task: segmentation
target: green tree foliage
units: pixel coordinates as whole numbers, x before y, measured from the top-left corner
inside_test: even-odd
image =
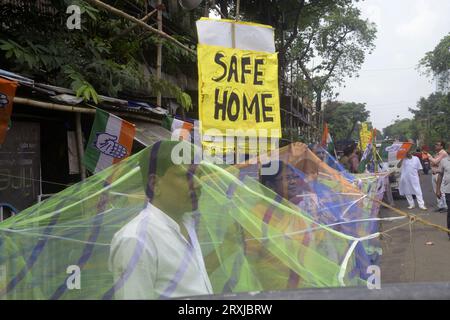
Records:
[[[393,124],[385,128],[383,131],[385,137],[418,139],[422,145],[432,145],[435,141],[440,140],[450,141],[450,93],[443,91],[434,93],[426,98],[421,98],[417,103],[416,108],[409,109],[414,115],[414,119],[408,119],[398,120]],[[441,89],[450,83],[450,33],[444,37],[434,49],[434,50],[426,53],[425,57],[420,60],[419,67],[426,75],[431,76],[438,80]]]
[[[146,97],[153,96],[159,91],[166,95],[175,97],[188,110],[192,105],[191,98],[177,86],[165,80],[157,81],[150,71],[155,64],[156,51],[155,45],[162,40],[166,68],[163,72],[177,72],[176,66],[195,65],[193,57],[151,33],[135,28],[123,35],[123,31],[130,28],[133,24],[94,7],[82,0],[51,0],[48,6],[44,8],[34,1],[20,7],[7,3],[2,5],[0,30],[0,55],[3,62],[1,67],[32,77],[38,81],[71,88],[80,96],[87,100],[98,102],[98,95],[102,94],[116,97],[129,93]],[[68,6],[73,4],[80,6],[82,15],[81,30],[70,30],[65,26],[69,16],[66,12]],[[138,11],[143,17],[149,9],[144,0],[116,1],[114,5],[125,11]]]
[[[350,5],[337,7],[314,20],[298,37],[289,53],[292,61],[298,66],[301,71],[296,81],[314,93],[317,111],[321,110],[323,96],[332,97],[334,88],[343,84],[345,78],[355,76],[363,63],[367,53],[372,53],[376,32],[375,26],[366,20],[360,19],[360,10]]]
[[[450,33],[443,38],[442,38],[438,45],[434,49],[434,50],[426,53],[425,57],[422,58],[419,63],[419,68],[424,71],[425,75],[432,76],[438,81],[438,84],[441,89],[450,83]]]
[[[337,102],[330,102],[325,105],[324,112],[324,120],[328,123],[330,131],[336,141],[341,140],[346,140],[350,139],[359,140],[358,133],[359,135],[358,127],[358,123],[364,122],[368,120],[370,113],[366,108],[365,103],[343,102],[345,103]]]
[[[406,141],[409,139],[417,139],[417,131],[413,130],[415,126],[414,120],[410,119],[400,119],[402,120],[397,120],[392,124],[383,129],[383,134],[384,138],[395,139],[402,141]]]
[[[333,93],[333,86],[342,84],[345,77],[350,77],[355,75],[364,61],[365,55],[373,50],[376,31],[375,26],[368,21],[361,19],[360,12],[353,4],[358,1],[346,0],[241,0],[240,17],[245,20],[268,24],[275,28],[275,36],[276,48],[279,53],[280,77],[287,79],[296,76],[293,80],[303,93],[316,99],[316,108],[320,111],[323,96],[331,97]],[[224,16],[234,16],[236,11],[235,2],[227,0],[216,0]],[[312,61],[316,62],[312,67]]]
[[[414,115],[413,119],[406,119],[398,120],[393,124],[383,129],[384,137],[395,138],[405,141],[407,139],[419,139],[421,145],[432,145],[435,141],[440,140],[450,141],[450,93],[446,94],[439,92],[431,94],[428,98],[421,98],[418,102],[416,108],[410,110]]]
[[[414,115],[415,130],[418,132],[418,137],[422,140],[424,144],[431,145],[437,140],[442,140],[450,141],[450,93],[445,94],[440,92],[431,94],[428,98],[421,98],[417,104],[416,109],[409,109]]]

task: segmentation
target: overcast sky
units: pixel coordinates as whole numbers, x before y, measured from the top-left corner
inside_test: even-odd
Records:
[[[365,0],[359,5],[364,16],[377,24],[378,31],[375,50],[366,59],[361,71],[359,78],[349,79],[345,82],[346,87],[339,90],[340,94],[338,100],[353,102],[367,103],[367,108],[371,113],[371,120],[375,128],[381,130],[399,118],[411,118],[412,114],[408,111],[408,107],[415,107],[420,97],[426,97],[434,91],[435,85],[430,79],[420,75],[416,68],[419,60],[429,51],[433,50],[438,43],[450,30],[450,0]]]

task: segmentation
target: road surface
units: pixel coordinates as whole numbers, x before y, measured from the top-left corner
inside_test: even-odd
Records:
[[[411,227],[407,225],[397,229],[387,232],[387,235],[382,235],[382,246],[383,252],[381,260],[381,283],[417,282],[439,282],[443,281],[450,282],[450,242],[446,233],[420,223],[414,223]],[[436,200],[432,191],[431,173],[420,177],[424,200],[429,211],[423,211],[418,209],[408,210],[408,205],[406,199],[395,200],[394,206],[404,211],[413,213],[430,222],[446,227],[446,213],[438,213],[433,211],[436,209]],[[403,225],[408,223],[407,219],[392,221],[383,221],[380,225],[381,232],[386,231],[397,226]],[[383,208],[380,211],[380,217],[393,217],[399,215],[391,210]]]

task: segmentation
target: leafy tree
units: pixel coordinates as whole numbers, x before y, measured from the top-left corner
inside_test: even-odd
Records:
[[[438,45],[434,49],[434,50],[426,53],[425,57],[422,58],[419,63],[419,68],[424,71],[427,76],[432,76],[438,80],[438,86],[442,89],[450,83],[450,33],[443,38],[442,38]]]
[[[352,138],[358,141],[358,123],[365,122],[369,118],[370,112],[366,109],[366,105],[362,103],[346,102],[330,102],[325,105],[324,114],[325,114],[324,121],[328,123],[330,130],[336,141],[341,140],[347,140]]]
[[[387,127],[383,131],[385,136],[403,138],[419,139],[423,145],[431,145],[437,140],[450,140],[450,93],[443,91],[434,93],[426,98],[422,97],[417,103],[416,108],[409,109],[414,115],[414,119],[408,119],[398,120],[393,124]],[[421,71],[427,75],[435,78],[442,89],[450,83],[450,33],[442,39],[433,51],[427,52],[425,56],[420,61],[418,66]]]
[[[394,124],[390,125],[383,130],[384,137],[396,138],[404,141],[408,139],[419,139],[423,145],[431,145],[438,140],[450,141],[450,93],[446,94],[439,92],[431,94],[428,98],[421,98],[418,102],[416,108],[411,108],[409,109],[414,115],[413,119],[407,119],[397,120]]]
[[[128,34],[120,36],[124,30],[131,27],[132,23],[98,10],[83,0],[51,0],[45,10],[35,2],[30,2],[23,6],[17,6],[13,3],[2,4],[1,12],[0,53],[3,62],[2,67],[34,78],[39,81],[50,83],[55,85],[71,87],[77,94],[87,100],[98,102],[98,94],[117,96],[132,94],[147,97],[154,95],[158,92],[175,97],[187,109],[192,105],[191,98],[177,86],[167,81],[157,79],[150,73],[155,64],[154,59],[147,58],[156,56],[155,45],[162,41],[164,47],[166,60],[164,72],[175,73],[180,70],[176,66],[182,67],[193,63],[193,57],[168,42],[138,28],[133,28]],[[82,30],[69,30],[66,26],[67,15],[66,8],[73,4],[80,6],[82,14]],[[139,9],[139,14],[144,15],[149,9],[144,0],[115,2],[120,9],[127,11]]]
[[[383,134],[384,138],[395,139],[402,141],[406,141],[409,139],[416,139],[417,137],[416,133],[413,129],[414,125],[414,119],[405,119],[397,120],[392,124],[383,129]]]
[[[337,7],[312,21],[296,40],[290,52],[290,59],[296,63],[301,71],[300,76],[297,80],[299,86],[305,87],[315,95],[316,110],[321,110],[323,96],[332,97],[334,87],[342,85],[346,77],[356,76],[359,69],[364,62],[366,53],[372,53],[376,32],[375,26],[366,20],[360,19],[360,10],[350,5]],[[313,60],[316,65],[311,65]]]
[[[431,94],[428,98],[421,98],[417,104],[417,109],[409,109],[414,115],[415,128],[419,138],[424,141],[425,144],[429,145],[438,140],[450,140],[450,93],[445,94],[440,92]]]

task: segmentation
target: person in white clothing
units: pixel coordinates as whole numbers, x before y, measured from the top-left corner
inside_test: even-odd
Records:
[[[398,163],[397,167],[401,168],[401,174],[400,178],[399,189],[400,195],[405,195],[409,205],[408,209],[412,209],[416,207],[415,206],[413,195],[415,195],[420,209],[427,210],[423,199],[421,187],[419,177],[419,170],[423,170],[422,165],[418,157],[412,155],[411,151],[409,151],[404,159],[403,159]]]
[[[114,286],[111,291],[116,299],[162,299],[212,294],[213,290],[206,270],[202,253],[195,230],[196,222],[198,217],[197,206],[197,199],[199,195],[198,184],[194,177],[195,165],[175,165],[172,161],[171,156],[173,148],[179,144],[187,144],[186,142],[170,141],[164,141],[155,143],[143,156],[141,163],[141,172],[146,188],[146,195],[148,199],[146,206],[138,215],[115,234],[111,244],[109,264],[114,277]],[[189,145],[189,151],[193,147]]]

